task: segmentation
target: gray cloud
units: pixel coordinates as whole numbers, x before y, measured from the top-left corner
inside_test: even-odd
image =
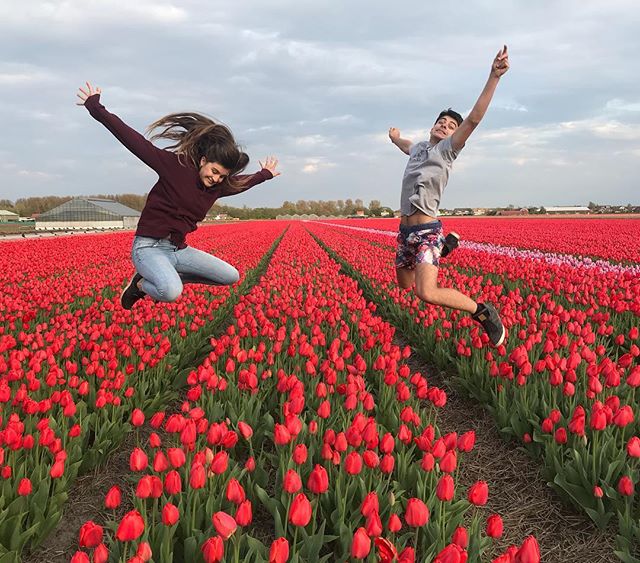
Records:
[[[397,208],[405,157],[387,141],[386,132],[392,124],[413,140],[423,138],[440,109],[451,106],[468,113],[485,81],[492,58],[503,42],[509,44],[512,68],[500,85],[489,112],[456,163],[443,202],[443,206],[607,202],[638,202],[635,177],[640,155],[640,94],[637,89],[640,10],[635,0],[506,2],[498,4],[482,0],[440,5],[413,0],[401,3],[286,0],[230,2],[139,0],[135,2],[108,0],[47,2],[35,0],[0,4],[0,113],[5,133],[0,139],[0,198],[14,199],[32,195],[146,192],[156,177],[124,149],[74,101],[77,88],[87,79],[102,87],[104,105],[139,131],[165,113],[184,110],[200,111],[228,123],[252,157],[252,166],[269,153],[280,157],[283,175],[227,202],[242,205],[277,205],[288,199],[376,199]]]

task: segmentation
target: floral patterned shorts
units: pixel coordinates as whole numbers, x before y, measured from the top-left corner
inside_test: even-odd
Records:
[[[442,225],[440,221],[436,221],[413,226],[400,225],[400,229],[397,239],[398,247],[397,247],[395,264],[396,268],[402,268],[413,270],[417,264],[431,264],[438,267],[442,248],[444,243],[444,239]]]

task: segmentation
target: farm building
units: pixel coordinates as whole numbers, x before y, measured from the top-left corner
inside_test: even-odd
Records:
[[[548,214],[559,214],[590,213],[591,211],[588,207],[582,206],[545,206],[544,211]]]
[[[15,213],[11,212],[7,210],[1,210],[0,208],[0,222],[3,223],[11,222],[15,222],[19,220],[19,215]]]
[[[112,200],[92,198],[75,198],[57,207],[37,216],[36,221],[36,230],[68,229],[92,229],[101,228],[105,229],[130,228],[135,228],[141,215],[139,211],[130,208]]]

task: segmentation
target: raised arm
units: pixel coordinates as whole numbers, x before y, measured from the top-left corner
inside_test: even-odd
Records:
[[[410,154],[410,150],[412,145],[412,142],[406,139],[402,139],[400,136],[400,132],[397,128],[391,127],[389,130],[389,137],[392,143],[396,145],[401,151],[408,155]]]
[[[127,125],[119,118],[105,109],[100,103],[101,88],[94,88],[88,81],[85,88],[80,88],[77,97],[81,100],[76,105],[84,105],[92,117],[101,123],[131,152],[160,175],[167,167],[176,159],[172,153],[160,149],[154,145],[142,135]]]
[[[280,175],[282,173],[277,170],[278,160],[272,156],[268,156],[263,164],[260,160],[261,170],[254,174],[242,175],[234,175],[233,179],[236,186],[227,185],[222,197],[232,195],[236,195],[244,192],[256,185]]]
[[[478,125],[484,116],[488,108],[500,79],[509,69],[509,62],[507,48],[505,44],[494,59],[489,77],[479,97],[471,111],[461,124],[452,135],[451,140],[452,148],[457,151],[463,148],[468,138]]]

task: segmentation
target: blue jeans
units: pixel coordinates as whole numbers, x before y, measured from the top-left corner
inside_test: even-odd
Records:
[[[203,251],[188,247],[179,250],[170,240],[136,236],[134,239],[131,256],[135,267],[144,280],[141,285],[144,292],[154,299],[164,302],[173,302],[181,295],[184,283],[195,283],[213,285],[231,285],[239,280],[239,273],[234,267],[220,259]]]

